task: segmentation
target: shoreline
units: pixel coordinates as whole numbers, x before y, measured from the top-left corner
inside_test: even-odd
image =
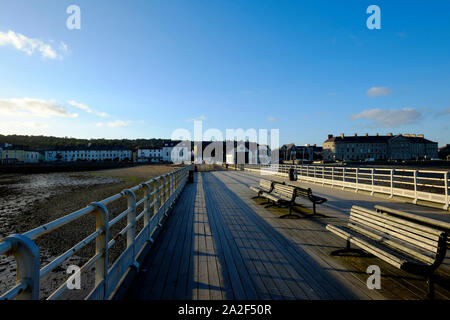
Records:
[[[136,167],[90,172],[71,172],[21,175],[17,174],[0,174],[0,218],[4,223],[0,223],[0,238],[15,233],[22,233],[80,209],[92,202],[101,200],[128,188],[175,169],[171,166],[141,166]],[[95,226],[92,215],[81,219],[44,236],[36,241],[41,253],[41,268],[89,234]],[[45,298],[69,277],[65,272],[68,265],[74,264],[80,267],[86,262],[94,247],[83,248],[50,274],[41,283],[41,298]],[[15,284],[15,262],[13,258],[1,256],[0,261],[0,295]],[[124,203],[120,203],[111,210],[111,218],[126,208]],[[93,272],[84,272],[82,282],[88,284],[93,282]],[[76,291],[68,293],[70,299],[77,299],[81,292]],[[20,200],[21,206],[14,205]],[[121,250],[120,245],[115,252]],[[49,184],[47,189],[42,186]]]

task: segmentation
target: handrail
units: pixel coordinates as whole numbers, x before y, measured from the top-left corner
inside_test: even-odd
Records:
[[[444,171],[421,170],[367,167],[358,168],[352,167],[321,166],[280,164],[276,165],[262,165],[246,165],[244,170],[253,170],[262,171],[269,174],[274,174],[288,177],[290,169],[294,169],[297,173],[298,179],[335,187],[349,188],[351,189],[368,191],[372,194],[377,193],[387,194],[391,197],[396,196],[412,199],[414,204],[420,200],[440,204],[444,210],[450,209],[450,171]]]
[[[189,165],[145,182],[74,212],[19,235],[12,235],[5,238],[0,244],[0,255],[12,255],[17,260],[17,284],[0,296],[0,300],[19,299],[40,299],[39,292],[40,280],[46,276],[70,257],[90,243],[95,242],[96,252],[80,269],[86,270],[95,267],[95,288],[84,298],[91,299],[109,299],[119,285],[121,279],[130,267],[138,267],[137,258],[138,254],[147,243],[153,243],[155,231],[159,228],[186,184],[189,171],[194,169]],[[96,231],[92,233],[40,269],[40,253],[35,240],[89,214],[94,214],[96,218]],[[109,268],[109,251],[121,236],[126,236],[126,248]],[[119,214],[113,219],[109,220],[109,212],[106,206],[122,198],[127,199],[127,209]],[[110,233],[110,228],[126,216],[127,222],[126,226],[113,237]],[[57,299],[67,288],[67,280],[51,293],[48,299]],[[137,221],[144,218],[143,227],[137,235]],[[141,200],[137,200],[136,192],[142,189],[144,194]],[[137,216],[139,206],[144,207]]]

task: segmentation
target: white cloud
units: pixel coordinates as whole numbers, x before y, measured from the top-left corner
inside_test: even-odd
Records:
[[[60,105],[53,101],[49,101],[40,99],[35,99],[24,97],[26,98],[0,99],[0,114],[10,116],[18,116],[22,117],[31,116],[43,118],[49,118],[53,116],[68,117],[78,117],[78,114],[68,112],[64,106]]]
[[[94,114],[100,117],[107,117],[110,116],[106,113],[93,110],[88,106],[84,104],[76,102],[77,101],[72,100],[68,102],[71,105],[82,110],[86,111],[87,113]]]
[[[367,96],[372,97],[379,97],[389,95],[392,91],[387,87],[374,87],[376,86],[372,87],[366,92]]]
[[[191,118],[186,120],[186,122],[202,121],[205,121],[207,118],[203,115],[199,116],[201,117],[195,118]]]
[[[404,108],[402,109],[392,109],[388,110],[382,109],[372,109],[366,110],[358,114],[351,115],[351,119],[355,120],[360,119],[368,120],[372,122],[371,126],[376,127],[382,127],[391,128],[403,125],[412,124],[419,122],[423,117],[421,112],[414,108]]]
[[[108,121],[107,126],[113,128],[117,128],[129,126],[132,122],[133,121],[114,120],[116,121],[109,122]]]
[[[31,55],[36,51],[40,52],[43,58],[52,59],[62,59],[63,55],[56,50],[53,46],[45,42],[40,39],[26,37],[25,35],[9,30],[8,32],[4,32],[0,31],[0,46],[9,46],[26,53],[26,54]],[[63,53],[68,53],[68,47],[65,43],[61,42],[59,47],[59,51]]]

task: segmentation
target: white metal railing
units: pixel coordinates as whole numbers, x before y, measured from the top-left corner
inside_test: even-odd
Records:
[[[39,299],[40,289],[40,282],[67,259],[89,244],[95,242],[95,254],[80,268],[80,272],[95,268],[95,286],[85,299],[109,299],[119,285],[120,281],[129,268],[139,268],[136,258],[145,245],[154,241],[153,236],[156,230],[161,227],[164,220],[187,181],[189,172],[193,167],[189,165],[126,190],[101,201],[93,203],[84,208],[22,234],[11,235],[3,239],[0,243],[0,255],[13,255],[17,263],[16,280],[16,285],[1,296],[0,300],[21,299]],[[40,252],[35,240],[87,215],[94,215],[96,219],[96,231],[91,234],[60,255],[42,268],[40,268]],[[127,209],[113,219],[109,219],[109,211],[106,206],[122,198],[127,199]],[[122,237],[126,237],[126,248],[110,266],[109,260],[111,247]],[[126,217],[126,226],[112,238],[110,228]],[[46,299],[57,299],[67,288],[67,280]],[[137,235],[137,223],[143,219],[143,227]],[[142,199],[138,200],[136,195],[139,190],[143,195]],[[139,207],[143,207],[142,211],[138,212]]]
[[[441,204],[444,210],[448,210],[450,203],[450,171],[442,171],[402,169],[366,167],[348,167],[326,166],[304,165],[246,165],[244,170],[255,171],[263,171],[267,174],[273,174],[288,177],[290,169],[293,169],[299,180],[307,181],[320,184],[352,189],[356,191],[363,190],[370,192],[372,194],[377,193],[388,194],[390,197],[397,196],[413,199],[413,204],[420,200]]]

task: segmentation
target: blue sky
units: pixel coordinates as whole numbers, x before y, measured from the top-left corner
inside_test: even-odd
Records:
[[[421,133],[442,145],[450,141],[450,1],[346,1],[184,0],[100,1],[72,0],[10,1],[0,0],[0,134],[38,134],[87,138],[169,138],[176,128],[193,129],[192,119],[204,119],[203,128],[234,129],[280,129],[280,143],[322,144],[328,134],[399,133]],[[67,7],[74,4],[81,8],[81,30],[70,30],[66,27]],[[368,30],[366,8],[373,3],[381,8],[381,30]]]

